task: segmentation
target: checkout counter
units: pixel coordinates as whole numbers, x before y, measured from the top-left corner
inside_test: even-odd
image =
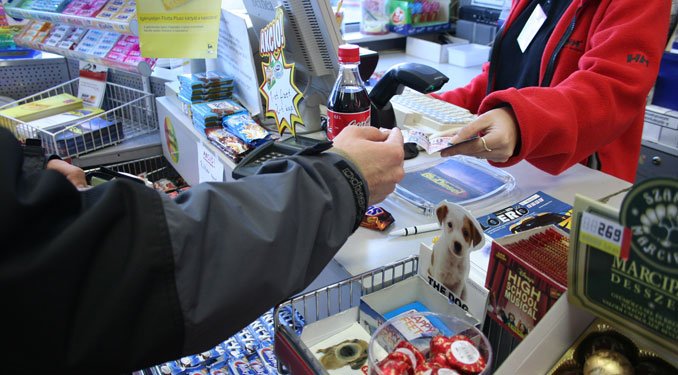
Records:
[[[396,196],[392,195],[379,205],[392,214],[396,222],[386,231],[380,232],[360,227],[347,241],[324,271],[302,294],[367,272],[418,254],[422,243],[430,244],[437,231],[407,236],[389,236],[388,232],[395,229],[435,222],[435,217],[425,215]],[[470,210],[477,217],[496,211],[509,205],[528,195],[541,191],[569,204],[574,204],[575,194],[581,194],[594,199],[609,197],[608,204],[619,207],[625,191],[631,184],[617,178],[578,164],[557,176],[550,175],[524,161],[504,170],[515,177],[516,184],[511,193],[494,200],[489,199],[487,204]],[[215,155],[223,167],[223,181],[232,180],[231,171],[236,165],[227,158],[193,127],[191,121],[174,102],[168,90],[168,96],[157,98],[157,106],[163,152],[175,169],[192,185],[199,183],[198,160],[199,150]],[[480,72],[480,66],[465,68],[444,64],[438,64],[408,56],[401,52],[381,52],[377,71],[387,70],[390,66],[403,62],[416,62],[429,65],[439,70],[451,79],[442,89],[447,90],[464,85]],[[494,350],[502,361],[512,351],[517,343],[507,332],[502,345],[502,338],[492,344],[505,348]],[[420,163],[426,163],[440,156],[421,153],[417,157],[405,162],[406,169]],[[169,150],[166,140],[173,137],[176,150]],[[475,275],[476,281],[483,285],[485,275]],[[546,366],[555,362],[546,356],[542,359]],[[578,320],[583,323],[588,320],[582,318]],[[519,365],[511,365],[514,369]]]

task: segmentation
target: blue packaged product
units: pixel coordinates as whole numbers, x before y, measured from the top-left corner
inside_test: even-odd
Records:
[[[256,147],[268,141],[271,137],[267,130],[258,124],[247,114],[234,114],[223,118],[223,126],[232,133],[237,136],[249,145]]]
[[[215,129],[222,130],[224,129],[220,126],[212,124],[208,124],[202,123],[196,121],[192,121],[194,127],[198,132],[202,134],[206,134],[207,133],[207,129]]]
[[[298,309],[294,309],[292,306],[288,306],[293,312],[295,320],[302,326],[306,325],[305,324],[305,319],[304,317]]]
[[[293,312],[289,306],[282,307],[278,311],[278,320],[281,325],[286,326],[295,331],[297,335],[301,335],[302,329],[303,329],[303,325],[295,320]]]
[[[205,71],[207,72],[196,73],[192,74],[192,79],[200,81],[208,84],[221,83],[233,83],[233,77],[227,74],[217,71]]]
[[[223,85],[207,87],[202,86],[195,86],[191,87],[185,86],[180,85],[180,91],[188,96],[203,96],[216,95],[226,93],[232,93],[234,86],[231,84],[223,84]]]
[[[194,120],[198,119],[206,122],[210,120],[219,121],[225,116],[232,115],[238,113],[245,113],[246,109],[234,101],[227,98],[226,100],[214,101],[192,105],[192,112]]]
[[[248,359],[236,359],[228,362],[232,374],[237,375],[256,375],[256,373],[250,368]]]
[[[265,364],[270,374],[277,374],[277,358],[274,352],[272,344],[271,346],[264,346],[259,349],[257,353],[259,358],[261,362]]]
[[[269,330],[269,331],[273,336],[275,327],[274,314],[274,309],[270,309],[263,314],[258,318],[258,320],[265,324]]]
[[[124,137],[122,121],[110,121],[97,117],[85,122],[63,128],[57,128],[50,130],[55,134],[52,138],[41,132],[40,135],[44,144],[50,146],[54,145],[53,140],[56,141],[57,152],[61,155],[73,155],[95,150],[121,141]]]
[[[179,94],[180,95],[187,99],[189,99],[193,102],[202,101],[215,101],[228,99],[232,98],[233,93],[231,89],[226,90],[207,94],[202,94],[194,92],[187,90],[180,89]]]
[[[222,347],[217,350],[216,347],[204,352],[203,352],[197,355],[202,359],[202,365],[208,365],[216,361],[221,357],[224,355],[225,352]]]
[[[208,354],[210,359],[215,360],[217,360],[222,357],[228,356],[228,354],[222,344],[219,344],[213,348],[208,351],[207,354]]]
[[[238,341],[243,349],[243,352],[247,358],[248,357],[255,354],[260,345],[260,343],[247,327],[238,332],[235,336]]]
[[[250,330],[260,343],[269,342],[273,341],[272,335],[264,324],[257,320],[253,321],[247,328]]]
[[[160,373],[163,375],[180,375],[184,373],[184,368],[179,364],[175,361],[170,361],[160,365]]]
[[[188,356],[182,357],[179,361],[180,364],[186,369],[196,367],[201,364],[202,364],[203,360],[203,358],[197,355],[190,355]]]
[[[250,359],[249,364],[250,368],[255,374],[260,375],[266,375],[270,374],[267,367],[259,358],[255,357],[255,358]]]
[[[186,370],[184,375],[209,375],[210,373],[207,367],[203,365],[200,365],[200,366]]]
[[[216,362],[209,366],[209,374],[212,375],[230,375],[231,373],[228,366],[228,361],[226,360],[223,360]]]
[[[305,319],[301,313],[290,305],[287,305],[280,309],[282,310],[286,310],[292,314],[294,319],[299,325],[303,327],[305,324]]]
[[[207,100],[201,98],[199,99],[195,99],[188,97],[181,93],[180,92],[178,96],[179,100],[188,105],[194,105],[194,104],[207,102]]]
[[[185,74],[179,75],[178,78],[181,87],[190,88],[207,88],[217,86],[228,85],[233,83],[233,78],[225,74],[216,72],[203,72],[205,73]]]
[[[244,351],[240,343],[236,339],[235,337],[231,337],[222,343],[221,346],[225,351],[225,352],[230,358],[234,358],[236,359],[241,358],[245,356]]]

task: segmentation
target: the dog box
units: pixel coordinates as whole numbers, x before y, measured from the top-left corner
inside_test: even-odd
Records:
[[[536,326],[539,321],[567,289],[567,258],[569,243],[569,235],[555,226],[546,226],[497,239],[492,243],[488,269],[485,285],[489,292],[488,315],[516,337],[522,339]]]
[[[419,260],[419,267],[418,272],[420,277],[424,279],[435,291],[446,298],[450,302],[467,311],[480,322],[484,322],[485,318],[487,303],[488,291],[484,286],[485,278],[487,271],[492,240],[489,236],[486,236],[485,242],[485,246],[479,250],[471,252],[471,267],[468,278],[466,281],[466,300],[462,300],[461,296],[457,296],[447,288],[438,280],[436,280],[428,274],[428,271],[433,251],[431,244],[423,243],[420,244]]]
[[[457,317],[479,328],[480,322],[469,313],[450,301],[439,293],[420,277],[416,276],[400,282],[376,292],[362,296],[360,302],[361,322],[368,331],[372,332],[389,318],[412,310],[421,311],[428,311]],[[415,305],[422,306],[421,308],[414,307]]]
[[[468,40],[454,37],[448,37],[442,40],[440,39],[438,34],[422,34],[424,35],[408,36],[406,39],[406,54],[438,63],[448,63],[448,46],[468,44]]]

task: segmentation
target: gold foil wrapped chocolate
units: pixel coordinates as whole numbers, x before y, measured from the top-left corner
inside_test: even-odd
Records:
[[[640,347],[631,339],[603,320],[598,319],[590,325],[561,357],[546,375],[625,375],[629,374],[658,375],[678,374],[678,369],[673,365],[658,356],[650,350]]]
[[[584,363],[583,368],[583,375],[634,375],[634,370],[632,364],[625,356],[618,352],[610,350],[598,350],[589,356]]]

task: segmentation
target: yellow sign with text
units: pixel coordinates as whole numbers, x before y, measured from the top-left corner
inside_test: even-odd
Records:
[[[221,0],[137,0],[137,9],[140,47],[143,57],[160,58],[216,58],[220,22]]]

